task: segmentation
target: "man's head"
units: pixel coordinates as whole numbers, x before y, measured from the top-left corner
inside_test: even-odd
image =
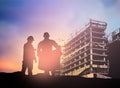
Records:
[[[48,32],[45,32],[43,36],[45,38],[49,38],[50,36]]]
[[[35,41],[34,40],[33,36],[28,36],[27,41],[28,39],[28,43],[29,42]]]

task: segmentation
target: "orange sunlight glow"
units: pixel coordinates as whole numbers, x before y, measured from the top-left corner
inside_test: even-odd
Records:
[[[18,71],[19,68],[20,70],[20,66],[16,63],[14,61],[2,60],[0,62],[0,69],[3,71],[7,72],[11,72]]]
[[[20,42],[15,43],[14,47],[13,45],[14,51],[9,51],[11,52],[2,57],[0,57],[0,71],[3,72],[12,72],[21,71],[22,67],[23,55],[23,46],[26,42],[26,40],[27,42],[26,37],[22,37],[24,36],[17,38],[14,39],[16,40],[12,42],[16,42],[17,39],[19,39],[18,41]],[[33,65],[33,71],[32,69],[33,75],[36,74],[40,73],[44,73],[44,70],[38,68],[38,63],[39,59],[38,61],[37,51],[35,51],[35,53],[37,61],[36,64],[34,60]],[[37,50],[37,46],[38,44],[42,39],[43,38],[38,39],[40,38],[36,36],[35,37],[34,36],[35,40],[33,43],[33,47]],[[54,39],[58,44],[58,45],[63,46],[63,42],[65,41],[62,40],[63,38],[60,40],[61,39],[57,39],[56,40],[57,36],[53,36],[55,37],[50,39]],[[53,65],[57,64],[57,61],[53,61],[54,63],[55,64],[51,64]],[[48,63],[49,63],[49,60],[45,61]],[[28,74],[27,72],[26,70],[26,74]],[[60,35],[59,38],[61,38]],[[51,36],[52,38],[52,35]]]

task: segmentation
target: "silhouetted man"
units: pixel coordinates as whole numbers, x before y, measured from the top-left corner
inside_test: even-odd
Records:
[[[27,39],[27,43],[24,44],[23,57],[22,68],[22,72],[24,75],[26,70],[28,67],[28,75],[31,76],[32,76],[33,62],[34,59],[36,63],[35,50],[32,44],[32,43],[34,40],[33,36],[29,36]]]
[[[61,52],[60,48],[62,48],[53,40],[49,39],[50,36],[48,32],[45,32],[43,36],[44,37],[44,41],[43,39],[38,45],[37,52],[38,58],[39,56],[38,68],[44,70],[46,75],[49,75],[49,71],[52,71],[52,75],[54,75],[54,71],[55,71],[57,65],[59,65],[60,61]],[[54,46],[54,51],[53,49]]]

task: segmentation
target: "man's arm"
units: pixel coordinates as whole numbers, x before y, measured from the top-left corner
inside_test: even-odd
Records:
[[[61,53],[61,46],[59,45],[54,41],[53,40],[53,45],[56,49],[58,51]]]
[[[52,45],[57,49],[60,47],[53,39],[52,41]]]

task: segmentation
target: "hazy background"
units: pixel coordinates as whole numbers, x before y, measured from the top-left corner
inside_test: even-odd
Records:
[[[104,21],[107,22],[107,26],[106,33],[108,34],[120,27],[120,0],[0,0],[0,72],[12,72],[21,70],[22,63],[23,47],[24,43],[26,43],[26,38],[30,35],[34,36],[35,40],[33,44],[35,48],[37,48],[37,44],[43,39],[43,33],[47,31],[51,34],[50,38],[56,40],[58,44],[63,45],[64,42],[70,37],[71,33],[75,33],[75,32],[80,30],[79,28],[84,25],[88,23],[90,18],[96,20]],[[42,71],[37,69],[37,64],[34,64],[34,74],[35,74]]]

